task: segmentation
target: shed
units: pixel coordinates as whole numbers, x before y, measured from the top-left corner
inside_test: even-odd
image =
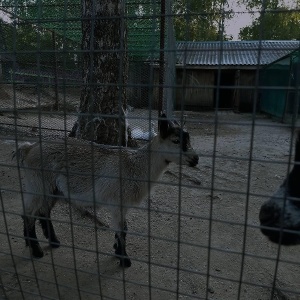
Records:
[[[210,109],[216,107],[220,109],[231,109],[241,111],[252,111],[254,100],[259,99],[258,94],[259,76],[261,69],[286,56],[297,49],[300,49],[300,41],[294,41],[216,41],[214,42],[177,42],[177,59],[176,70],[177,80],[176,97],[174,105],[176,109],[182,106],[182,100],[186,109]]]
[[[261,96],[260,107],[261,111],[266,113],[278,119],[283,122],[291,122],[292,120],[297,118],[300,111],[299,105],[300,95],[299,91],[300,83],[300,49],[287,55],[267,66],[261,70],[260,83]]]

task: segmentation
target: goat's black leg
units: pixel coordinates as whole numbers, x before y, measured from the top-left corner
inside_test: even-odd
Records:
[[[24,224],[24,235],[26,246],[29,246],[31,251],[32,256],[39,258],[43,257],[43,251],[41,248],[37,239],[35,227],[35,223],[36,219],[32,217],[29,217],[23,216]]]
[[[120,260],[120,266],[125,267],[130,267],[131,265],[131,261],[126,252],[126,240],[127,226],[126,222],[124,222],[124,226],[122,231],[120,232],[116,232],[115,237],[115,243],[114,245],[115,253],[118,257]]]
[[[50,213],[46,213],[48,214],[40,214],[41,219],[40,220],[40,224],[41,224],[44,235],[49,241],[51,247],[56,248],[58,248],[60,245],[60,241],[57,239],[52,222],[50,218]]]

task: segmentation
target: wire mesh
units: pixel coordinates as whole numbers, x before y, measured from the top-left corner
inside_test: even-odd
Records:
[[[126,82],[127,105],[126,120],[129,132],[138,142],[139,151],[160,139],[158,101],[160,88],[164,97],[164,111],[188,130],[192,146],[199,157],[199,165],[193,168],[182,164],[185,158],[183,149],[179,155],[179,164],[169,164],[163,175],[155,181],[155,188],[150,190],[151,170],[163,156],[169,157],[172,149],[162,149],[156,159],[147,152],[139,171],[128,173],[136,164],[132,161],[125,165],[127,155],[133,157],[136,150],[115,146],[108,146],[101,158],[107,162],[99,176],[98,145],[86,142],[89,147],[82,153],[82,168],[74,171],[73,166],[77,160],[68,155],[69,134],[80,113],[83,68],[82,57],[86,50],[81,46],[81,7],[78,1],[39,1],[35,2],[1,1],[2,9],[9,17],[9,21],[1,22],[0,32],[1,50],[0,121],[0,299],[229,299],[300,299],[300,262],[298,245],[288,247],[271,242],[261,233],[259,214],[261,206],[278,188],[293,167],[295,131],[298,125],[299,77],[300,41],[268,41],[264,39],[262,22],[259,28],[261,35],[256,41],[227,41],[224,33],[226,16],[233,13],[226,5],[228,1],[216,1],[220,6],[217,13],[207,12],[202,5],[194,12],[193,1],[166,1],[164,61],[165,70],[159,70],[160,1],[130,1],[126,5],[124,20],[128,27],[128,49],[129,64]],[[40,218],[47,227],[36,226],[37,238],[45,256],[37,260],[30,252],[24,241],[22,217],[27,198],[33,196],[49,204],[54,198],[57,202],[52,211],[51,219],[60,242],[60,248],[52,248],[43,234],[43,230],[51,231],[46,214]],[[131,268],[122,268],[113,248],[116,226],[109,212],[120,207],[123,211],[129,208],[127,216],[127,251],[132,263]],[[214,16],[217,33],[215,40],[192,41],[193,27],[196,17],[206,23]],[[40,143],[30,165],[24,166],[21,155],[11,159],[11,154],[25,142]],[[109,199],[97,199],[100,192],[96,183],[100,177],[118,182],[109,189],[119,203]],[[137,192],[142,184],[146,185],[146,198],[140,203],[128,202],[127,183],[134,182]],[[60,144],[63,150],[64,167],[53,172],[59,151],[48,154],[49,149],[56,149]],[[26,181],[43,183],[39,193],[26,191]],[[179,36],[186,39],[175,41],[174,30],[183,22],[184,31]],[[66,193],[61,195],[62,186],[58,185],[58,175],[66,177]],[[74,207],[69,199],[88,202],[89,208]],[[81,189],[85,182],[91,186],[89,195],[79,196]],[[92,112],[92,118],[115,117],[110,114]],[[262,18],[269,13],[265,2],[258,12]],[[49,173],[56,178],[51,189],[47,189]],[[112,86],[121,91],[124,85],[121,79]],[[291,16],[299,10],[284,9],[284,13]],[[96,81],[89,88],[111,84]],[[41,178],[27,175],[39,169]],[[124,52],[123,49],[109,49],[107,53]],[[104,203],[100,209],[96,209],[97,200]],[[184,141],[184,134],[180,132],[180,146]],[[145,178],[139,175],[140,169],[147,173]],[[115,158],[107,160],[111,149]],[[159,81],[161,74],[165,75],[162,86]],[[117,173],[111,173],[115,165],[119,166]],[[118,185],[122,186],[120,194],[115,193]],[[73,178],[81,178],[76,186]],[[299,209],[295,208],[293,215],[297,216]],[[119,105],[123,105],[120,91]],[[90,50],[91,57],[98,52]],[[184,9],[177,10],[180,3]]]

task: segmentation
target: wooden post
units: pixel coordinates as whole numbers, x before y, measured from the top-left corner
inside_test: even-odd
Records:
[[[57,74],[58,66],[57,60],[56,45],[56,35],[54,31],[52,31],[52,40],[54,55],[54,63],[53,67],[54,81],[55,101],[55,102],[53,106],[53,109],[58,110],[59,108],[59,103],[58,86],[58,78]]]
[[[160,117],[162,112],[163,106],[164,89],[163,87],[164,83],[164,79],[165,59],[164,51],[165,47],[165,11],[166,13],[165,6],[165,0],[161,0],[161,8],[160,29],[160,49],[159,70],[159,91],[158,112],[158,116]]]

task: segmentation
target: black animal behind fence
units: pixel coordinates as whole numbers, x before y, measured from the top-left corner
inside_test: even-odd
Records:
[[[1,53],[0,124],[0,299],[296,299],[300,298],[299,221],[298,165],[299,161],[299,135],[298,131],[300,50],[299,35],[299,4],[286,1],[229,1],[105,0],[97,2],[48,0],[32,3],[9,1],[1,3],[2,20],[0,29]],[[241,20],[249,22],[241,26]]]
[[[300,195],[299,186],[300,172],[298,164],[300,160],[300,131],[298,133],[295,150],[295,164],[287,177],[273,196],[261,207],[260,216],[260,220],[262,227],[262,232],[269,237],[271,241],[287,245],[295,245],[299,244],[300,240],[299,232],[300,228],[299,215],[300,215],[299,202]]]

